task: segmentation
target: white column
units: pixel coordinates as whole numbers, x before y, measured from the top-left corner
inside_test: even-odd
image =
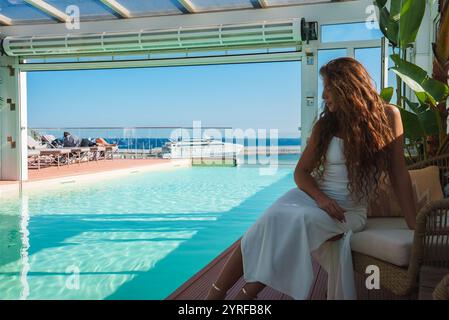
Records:
[[[28,131],[27,118],[28,120],[27,111],[27,72],[19,72],[19,81],[18,85],[19,91],[19,112],[20,130],[19,134],[20,136],[18,140],[19,142],[21,174],[21,180],[28,180],[28,163],[27,159],[28,155],[28,146],[27,141]]]
[[[16,67],[18,63],[17,58],[9,57],[0,57],[0,96],[2,99],[0,114],[0,134],[1,138],[0,167],[0,180],[27,180],[27,117],[26,112],[27,108],[26,89],[26,74],[20,72]]]
[[[425,70],[430,74],[432,73],[432,64],[433,60],[432,43],[434,41],[434,37],[433,18],[432,19],[435,3],[433,5],[427,2],[425,14],[417,36],[412,59],[414,60],[414,63],[418,65]]]
[[[301,138],[302,150],[303,150],[311,133],[312,126],[317,117],[318,104],[317,93],[317,86],[318,82],[317,73],[317,51],[316,47],[312,45],[304,46],[304,53],[301,65],[301,90],[302,94],[301,101]]]

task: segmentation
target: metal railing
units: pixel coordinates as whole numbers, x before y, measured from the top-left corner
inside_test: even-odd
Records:
[[[37,127],[28,129],[28,135],[34,137],[37,141],[44,135],[50,135],[62,142],[63,138],[64,132],[69,132],[76,136],[94,141],[98,138],[104,138],[108,143],[117,144],[119,149],[115,156],[118,158],[141,158],[162,157],[162,153],[167,152],[165,146],[170,139],[181,140],[187,140],[193,138],[198,138],[211,137],[225,142],[229,142],[226,130],[235,130],[231,127],[207,127],[169,126],[148,126],[126,127],[112,127]],[[300,140],[291,138],[291,143],[288,141],[281,145],[276,140],[276,152],[283,156],[282,162],[286,164],[295,164],[299,158],[300,148]],[[264,146],[258,146],[245,140],[245,147],[241,155],[243,156],[245,164],[252,164],[250,160],[254,154],[269,154],[273,153],[269,145],[271,142],[264,141]],[[240,140],[236,140],[235,143],[244,143]]]
[[[194,137],[194,130],[198,128],[183,126],[141,126],[139,127],[50,127],[28,128],[28,135],[38,140],[42,135],[49,135],[61,141],[63,140],[64,132],[69,132],[76,136],[94,141],[98,138],[104,138],[108,143],[117,144],[119,151],[115,156],[123,158],[138,158],[155,157],[160,156],[166,143],[173,139],[180,139],[184,140]],[[224,137],[224,131],[228,129],[233,129],[230,127],[201,127],[200,130],[201,137],[209,132]]]

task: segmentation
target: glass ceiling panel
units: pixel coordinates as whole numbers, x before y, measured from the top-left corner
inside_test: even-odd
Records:
[[[45,22],[47,23],[56,22],[55,20],[46,14],[35,8],[29,5],[22,0],[0,0],[0,13],[12,19],[14,24],[35,23]]]
[[[268,5],[271,6],[288,5],[307,4],[318,3],[327,2],[331,2],[331,0],[267,0]]]
[[[132,16],[148,16],[170,14],[183,14],[183,9],[177,0],[118,0],[119,3],[129,10]]]
[[[177,0],[116,0],[122,5],[130,11],[132,17],[167,15],[189,13]],[[12,19],[14,24],[25,24],[57,22],[54,18],[28,4],[23,0],[0,0],[0,13]],[[51,5],[64,12],[69,5],[75,5],[79,7],[82,20],[105,19],[115,19],[119,17],[115,12],[99,0],[44,0]],[[190,0],[197,11],[202,12],[224,10],[260,8],[259,4],[259,0]],[[330,0],[267,0],[269,6],[293,5],[323,2],[330,2]]]
[[[46,2],[63,12],[66,12],[66,8],[71,5],[77,6],[80,10],[81,20],[88,20],[96,18],[108,19],[112,19],[116,18],[114,12],[108,7],[101,2],[97,0],[46,0]]]
[[[250,8],[254,8],[254,4],[258,1],[250,0],[193,0],[191,1],[197,10],[202,11],[213,11],[220,10],[237,9]]]

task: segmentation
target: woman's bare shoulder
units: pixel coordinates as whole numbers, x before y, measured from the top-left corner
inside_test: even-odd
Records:
[[[393,124],[393,125],[399,121],[401,121],[401,117],[400,110],[396,106],[389,104],[387,105],[385,105],[385,112],[391,124]]]
[[[388,117],[393,119],[399,116],[400,116],[400,112],[398,108],[398,107],[395,106],[390,104],[386,104],[388,105],[385,105],[385,111]]]
[[[401,136],[403,133],[403,127],[402,123],[401,114],[399,108],[393,105],[386,105],[385,107],[385,111],[389,121],[395,137]]]

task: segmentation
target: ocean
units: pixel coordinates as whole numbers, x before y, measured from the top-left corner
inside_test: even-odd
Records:
[[[164,138],[106,138],[104,139],[110,143],[114,143],[118,145],[119,149],[131,149],[146,150],[155,148],[159,148],[165,145],[170,139]],[[278,138],[277,143],[278,147],[289,146],[295,146],[299,147],[301,144],[301,138]],[[245,139],[243,144],[247,147],[248,146],[266,146],[275,145],[275,142],[271,143],[269,139]],[[242,142],[234,140],[233,143],[240,143]],[[225,142],[225,139],[222,140]]]

